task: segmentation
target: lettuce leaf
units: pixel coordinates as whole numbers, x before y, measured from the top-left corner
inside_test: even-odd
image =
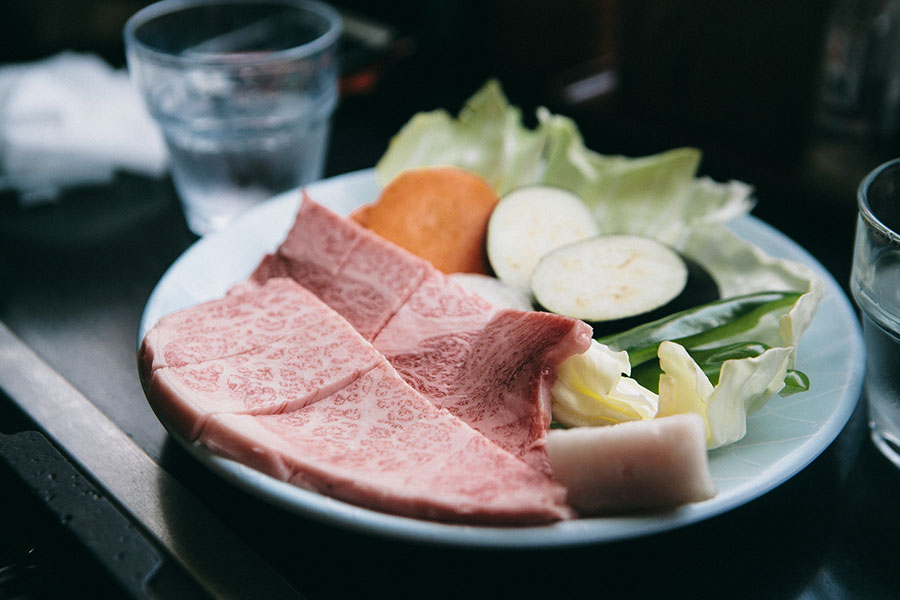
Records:
[[[498,82],[490,79],[464,106],[457,118],[442,110],[416,114],[392,139],[387,151],[375,167],[376,180],[383,186],[403,169],[421,166],[451,165],[471,170],[485,177],[501,195],[518,186],[535,183],[557,185],[576,193],[591,207],[603,233],[631,233],[648,235],[680,249],[698,225],[724,221],[750,211],[753,205],[750,186],[739,182],[720,183],[695,176],[702,156],[695,148],[681,148],[646,157],[634,158],[599,154],[587,148],[575,122],[540,107],[537,112],[538,125],[532,130],[523,125],[521,111],[509,104]]]
[[[788,347],[795,348],[810,324],[824,295],[824,282],[808,267],[798,262],[772,257],[756,246],[743,240],[721,224],[695,229],[684,248],[685,254],[697,261],[707,269],[716,280],[722,297],[728,297],[766,290],[795,290],[804,292],[795,304],[784,313],[772,315],[778,322],[762,321],[757,329],[740,335],[744,339],[750,339],[775,347]],[[791,367],[796,363],[792,356]],[[740,341],[736,339],[720,342]]]
[[[751,187],[741,182],[718,183],[707,177],[695,177],[701,158],[700,150],[692,148],[679,148],[653,155],[636,158],[603,155],[586,148],[575,123],[571,119],[540,109],[538,113],[539,121],[548,132],[548,146],[542,182],[570,189],[577,194],[591,207],[603,233],[629,233],[653,237],[678,249],[683,247],[691,233],[698,225],[725,221],[750,211],[753,205]]]
[[[521,185],[535,182],[546,140],[546,132],[540,129],[531,130],[522,125],[521,110],[509,104],[498,82],[491,80],[467,102],[456,120],[444,110],[418,113],[393,137],[386,152],[375,167],[376,180],[382,187],[402,170],[412,167],[449,165],[465,168],[481,175],[501,194]]]

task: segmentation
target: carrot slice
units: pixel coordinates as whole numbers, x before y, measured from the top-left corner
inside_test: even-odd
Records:
[[[369,212],[374,205],[370,203],[359,206],[348,215],[350,219],[365,227],[367,226],[368,216]]]
[[[376,233],[427,260],[443,272],[488,273],[485,243],[487,224],[499,196],[480,175],[455,167],[441,166],[409,169],[402,172],[386,185],[376,202],[361,209],[354,219]]]

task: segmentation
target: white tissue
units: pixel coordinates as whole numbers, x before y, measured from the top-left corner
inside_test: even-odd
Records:
[[[126,70],[114,70],[98,56],[66,52],[38,62],[0,68],[0,188],[18,189],[23,205],[53,200],[63,188],[78,185],[109,182],[119,170],[157,177],[166,173],[167,151],[160,131],[149,115]]]

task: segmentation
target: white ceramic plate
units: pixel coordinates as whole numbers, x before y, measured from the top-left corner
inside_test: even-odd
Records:
[[[848,420],[858,400],[862,382],[864,351],[857,318],[846,296],[825,269],[801,247],[759,220],[747,215],[730,225],[735,233],[773,255],[805,263],[825,280],[826,294],[813,321],[800,343],[797,367],[809,375],[812,390],[784,398],[776,397],[748,420],[748,435],[738,443],[710,452],[710,468],[720,491],[714,498],[662,514],[628,517],[580,519],[541,527],[499,528],[440,524],[371,511],[292,486],[233,461],[215,455],[202,446],[179,440],[198,460],[231,482],[266,500],[305,517],[362,532],[406,540],[458,546],[501,548],[558,547],[618,540],[668,530],[715,516],[761,496],[803,469],[835,439]],[[141,322],[140,338],[165,314],[223,294],[230,286],[247,278],[264,254],[277,248],[291,225],[301,197],[297,191],[279,196],[249,211],[224,231],[200,239],[170,267],[151,294]],[[376,197],[377,189],[371,169],[317,182],[306,189],[314,199],[343,214]]]

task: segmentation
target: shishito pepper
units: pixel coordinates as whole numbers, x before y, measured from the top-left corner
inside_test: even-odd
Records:
[[[765,315],[794,306],[801,293],[796,292],[767,291],[729,298],[698,306],[620,333],[601,338],[597,341],[615,350],[627,350],[633,378],[650,390],[657,392],[659,375],[661,370],[657,356],[659,345],[664,341],[673,341],[684,347],[709,378],[712,384],[716,385],[722,364],[727,360],[758,356],[767,350],[768,346],[756,341],[733,341],[742,333],[752,331]],[[782,395],[806,390],[809,386],[808,378],[801,371],[788,370]]]
[[[657,320],[643,324],[626,331],[599,338],[598,342],[616,350],[624,350],[628,353],[632,368],[656,357],[659,345],[664,341],[676,342],[688,349],[711,345],[724,340],[734,339],[738,334],[753,330],[765,315],[794,305],[802,294],[797,292],[766,291],[728,298],[691,308]]]

